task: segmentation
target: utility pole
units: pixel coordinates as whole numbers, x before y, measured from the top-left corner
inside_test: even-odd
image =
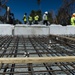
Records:
[[[38,3],[39,10],[41,10],[41,0],[37,0],[37,5]]]

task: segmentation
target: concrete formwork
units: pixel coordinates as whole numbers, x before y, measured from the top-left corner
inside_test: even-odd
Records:
[[[33,26],[27,25],[16,25],[14,31],[14,35],[49,35],[49,30],[50,32],[49,27],[48,25],[48,27],[44,25],[31,25]]]
[[[14,28],[14,26],[9,24],[0,24],[0,35],[12,35],[12,31]]]
[[[57,25],[53,24],[50,26],[50,34],[56,34],[60,35],[61,34],[65,34],[66,31],[66,27],[65,29],[64,28],[64,26],[62,30],[62,26],[61,25]],[[64,32],[62,31],[64,29],[65,30]]]
[[[14,26],[9,24],[0,24],[0,35],[14,35],[12,34],[17,35],[47,35],[51,34],[60,35],[75,35],[75,27],[70,25],[65,26],[53,24],[49,25],[51,26],[39,25],[30,25],[32,26],[23,24],[18,24]],[[14,31],[13,32],[13,30],[14,30]]]
[[[69,35],[72,34],[70,35],[75,35],[75,26],[67,25],[67,34]]]
[[[50,27],[50,34],[61,35],[75,35],[75,27],[70,25],[65,26],[52,24]]]

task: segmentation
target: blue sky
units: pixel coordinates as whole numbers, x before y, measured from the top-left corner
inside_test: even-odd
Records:
[[[12,13],[14,13],[16,19],[18,19],[22,21],[23,16],[26,11],[27,15],[29,15],[32,9],[33,10],[38,10],[39,8],[37,4],[37,0],[8,0],[7,5],[8,6],[10,7]],[[60,7],[62,3],[62,0],[41,0],[41,5],[40,6],[43,13],[46,11],[50,11],[53,10],[56,14],[57,12],[57,11]]]

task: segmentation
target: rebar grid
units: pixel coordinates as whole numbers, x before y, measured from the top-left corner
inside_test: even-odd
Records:
[[[75,56],[75,44],[74,44],[75,42],[70,40],[65,39],[53,36],[37,36],[39,37],[35,36],[32,37],[28,36],[29,37],[21,36],[12,36],[14,37],[10,36],[0,36],[0,57],[48,57],[63,56]],[[2,64],[4,63],[0,64],[0,74],[3,75],[75,75],[75,63],[73,62],[65,62],[67,63],[60,62],[58,63],[54,62],[56,63],[51,63],[35,64],[31,63],[27,64]]]

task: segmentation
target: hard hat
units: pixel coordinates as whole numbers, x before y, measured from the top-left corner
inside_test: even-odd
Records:
[[[48,14],[47,10],[45,13],[46,14]]]
[[[72,14],[75,15],[75,13]]]

